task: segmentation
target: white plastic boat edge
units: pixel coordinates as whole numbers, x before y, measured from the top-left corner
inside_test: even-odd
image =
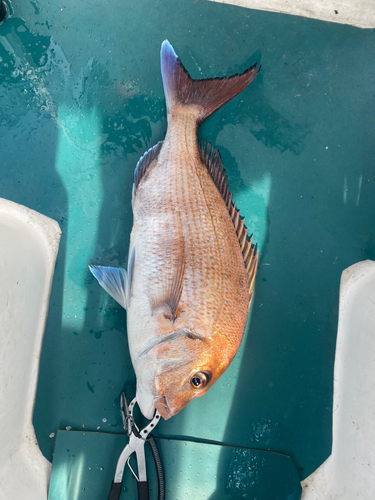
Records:
[[[61,232],[57,222],[19,204],[0,198],[0,390],[0,500],[42,500],[47,499],[48,487],[51,465],[43,456],[37,443],[32,422],[39,368],[39,362],[49,303],[52,281]]]
[[[373,500],[375,496],[375,331],[375,261],[366,260],[347,268],[342,275],[340,289],[340,309],[334,374],[333,429],[332,454],[317,470],[302,482],[302,500],[352,500],[356,498],[363,500]]]
[[[364,0],[360,2],[353,0],[316,0],[313,2],[309,0],[213,0],[209,1],[220,3],[229,4],[251,9],[267,11],[298,16],[342,24],[346,24],[361,28],[366,28],[371,29],[375,27],[375,2],[372,0]]]

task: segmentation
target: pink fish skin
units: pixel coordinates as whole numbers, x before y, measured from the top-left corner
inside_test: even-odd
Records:
[[[192,80],[168,41],[164,41],[161,50],[161,66],[168,118],[168,127],[165,139],[145,154],[139,161],[136,169],[132,203],[134,220],[130,241],[128,274],[122,293],[120,284],[114,292],[105,280],[100,278],[100,268],[92,269],[104,288],[127,309],[128,338],[131,356],[137,379],[137,400],[143,414],[151,419],[156,408],[166,420],[176,414],[192,400],[205,394],[231,363],[242,341],[253,293],[258,257],[256,249],[230,194],[224,169],[218,151],[210,145],[198,145],[197,134],[199,124],[217,109],[241,92],[257,75],[260,68],[253,66],[240,75],[224,78]]]

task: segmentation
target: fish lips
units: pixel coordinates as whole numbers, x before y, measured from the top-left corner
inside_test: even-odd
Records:
[[[166,421],[174,415],[167,402],[167,400],[165,396],[160,396],[155,398],[154,402],[154,406],[155,408]]]
[[[191,357],[165,360],[158,360],[152,357],[152,352],[157,345],[152,345],[152,349],[148,349],[140,354],[135,361],[134,366],[137,378],[137,388],[136,397],[138,405],[143,415],[148,419],[152,419],[156,409],[165,420],[166,420],[178,413],[179,409],[173,407],[176,405],[170,405],[172,399],[173,404],[173,398],[168,397],[164,388],[158,387],[157,380],[160,376],[169,373],[174,373],[177,369],[192,363]]]
[[[138,359],[136,364],[137,386],[136,397],[138,405],[143,415],[148,419],[152,419],[156,410],[158,410],[160,414],[164,419],[168,419],[175,414],[168,404],[166,396],[162,393],[159,392],[155,386],[155,383],[160,371],[164,373],[175,370],[176,360],[172,362],[156,362],[147,355]],[[182,365],[190,361],[183,360]],[[177,364],[181,364],[181,360]]]
[[[154,416],[156,409],[164,419],[167,420],[172,417],[174,413],[170,408],[168,404],[167,400],[165,396],[154,396],[154,394],[139,387],[137,387],[137,391],[136,398],[141,412],[147,419],[151,420]]]

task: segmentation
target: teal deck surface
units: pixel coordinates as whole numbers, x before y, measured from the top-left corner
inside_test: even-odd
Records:
[[[134,394],[135,380],[127,348],[126,314],[98,285],[87,269],[90,263],[123,267],[126,263],[132,219],[131,194],[134,168],[140,156],[166,134],[166,117],[159,58],[161,42],[167,37],[194,79],[236,73],[259,61],[263,69],[251,86],[207,120],[200,129],[200,139],[213,142],[221,152],[234,198],[259,246],[260,259],[255,295],[245,338],[233,364],[212,389],[170,420],[161,422],[155,434],[164,437],[186,437],[278,452],[290,456],[303,479],[328,457],[331,447],[333,367],[338,315],[339,280],[343,270],[357,261],[375,258],[374,197],[375,31],[213,3],[205,0],[166,0],[53,2],[36,0],[13,3],[10,17],[0,27],[0,196],[27,206],[59,221],[62,233],[42,354],[34,420],[38,441],[44,455],[52,461],[57,429],[122,433],[118,396],[123,388]],[[226,475],[225,459],[218,462],[218,475]]]
[[[157,443],[163,464],[165,483],[166,498],[172,500],[192,499],[197,500],[219,500],[223,498],[235,500],[245,499],[256,500],[300,500],[301,488],[298,474],[290,458],[279,454],[256,450],[176,440],[158,439]],[[111,434],[87,432],[59,431],[57,435],[48,500],[102,500],[107,498],[114,475],[117,459],[127,442],[126,436]],[[124,472],[121,500],[137,500],[136,482],[127,466]],[[157,498],[158,488],[155,468],[150,450],[146,445],[146,460],[151,499]],[[225,467],[225,473],[218,473],[219,460]],[[131,463],[135,464],[134,456]]]

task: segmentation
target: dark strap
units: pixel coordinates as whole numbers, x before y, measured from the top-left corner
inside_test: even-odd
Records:
[[[158,500],[165,500],[165,482],[163,469],[161,459],[156,441],[153,435],[150,433],[148,440],[149,445],[151,449],[155,464],[157,474],[158,484]]]
[[[149,500],[149,492],[148,481],[137,481],[138,496],[138,500]]]
[[[108,498],[108,500],[119,500],[120,498],[122,487],[122,482],[119,483],[115,483],[113,480],[112,483]]]

